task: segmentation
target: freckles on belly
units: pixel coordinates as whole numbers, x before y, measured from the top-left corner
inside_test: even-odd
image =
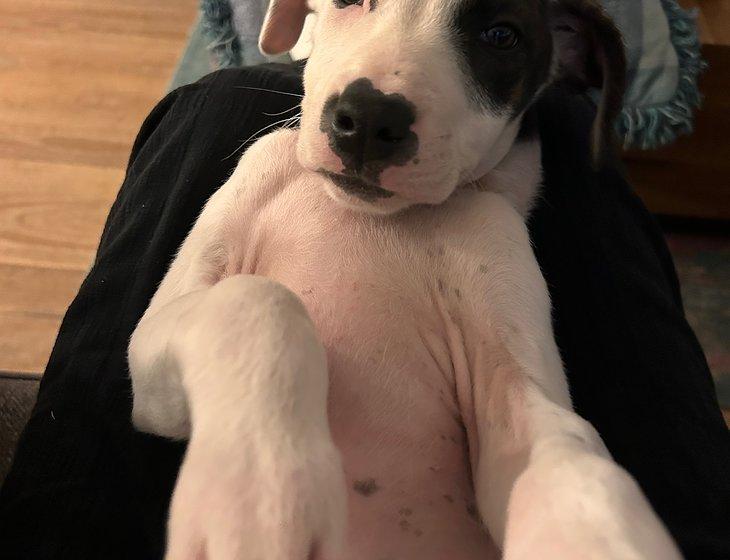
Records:
[[[349,493],[347,551],[342,560],[414,559],[421,560],[470,560],[498,558],[495,546],[479,521],[471,478],[467,440],[450,397],[441,393],[441,372],[433,365],[421,360],[418,352],[413,352],[412,363],[426,367],[391,366],[367,368],[359,367],[338,352],[330,350],[330,373],[329,416],[333,437],[342,457]]]
[[[437,325],[437,314],[412,293],[404,304],[397,294],[404,291],[382,289],[385,280],[369,279],[367,274],[358,274],[349,266],[346,277],[333,279],[292,277],[282,273],[278,279],[301,297],[327,351],[329,374],[328,415],[333,439],[340,452],[348,487],[348,528],[344,552],[336,560],[491,560],[499,557],[496,547],[479,520],[475,504],[467,442],[458,406],[450,354]]]

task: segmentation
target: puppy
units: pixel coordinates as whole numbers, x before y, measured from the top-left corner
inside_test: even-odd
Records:
[[[539,141],[526,116],[544,88],[559,80],[603,89],[593,133],[593,158],[599,164],[621,101],[625,66],[620,34],[594,3],[586,0],[317,0],[312,52],[305,69],[300,129],[272,132],[244,153],[235,172],[206,205],[132,336],[128,355],[134,393],[133,421],[140,430],[190,441],[170,508],[168,559],[298,560],[677,559],[680,554],[633,479],[613,461],[593,427],[574,413],[552,328],[549,295],[531,249],[525,220],[541,182]],[[261,38],[262,51],[288,51],[296,42],[309,9],[304,0],[272,0]]]

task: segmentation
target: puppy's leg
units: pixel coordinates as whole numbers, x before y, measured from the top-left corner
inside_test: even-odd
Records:
[[[476,398],[478,408],[488,400],[490,409],[477,414],[479,425],[479,457],[475,474],[475,487],[480,510],[491,533],[503,546],[505,560],[561,560],[676,559],[680,557],[671,539],[631,476],[613,461],[597,433],[590,424],[574,413],[571,408],[552,399],[537,376],[533,379],[505,349],[494,349],[498,361],[490,388],[494,392],[484,400]],[[530,338],[524,338],[526,352]]]
[[[325,354],[302,303],[284,287],[268,279],[252,276],[234,276],[192,295],[175,310],[186,308],[179,313],[169,346],[169,361],[176,363],[188,401],[192,422],[190,442],[173,497],[170,514],[168,559],[193,559],[201,550],[204,558],[288,560],[308,560],[312,551],[336,549],[343,529],[345,514],[344,479],[339,457],[330,435],[327,417],[328,375]]]
[[[471,372],[472,410],[466,410],[467,424],[476,427],[470,437],[475,488],[480,513],[495,540],[503,547],[505,560],[552,559],[623,559],[668,560],[680,558],[675,545],[631,476],[613,461],[595,429],[573,411],[563,368],[552,332],[549,296],[533,254],[523,222],[502,208],[498,228],[490,234],[489,261],[496,273],[479,274],[475,298],[484,293],[474,325],[464,333]]]
[[[145,317],[138,325],[133,334],[129,346],[128,357],[134,398],[133,402],[132,419],[136,429],[154,434],[175,439],[187,439],[190,434],[190,416],[187,399],[183,386],[178,357],[173,354],[170,345],[178,333],[178,325],[186,319],[186,315],[200,305],[206,294],[206,289],[200,289],[179,297],[168,303],[155,313]]]
[[[232,176],[208,201],[167,272],[131,338],[128,356],[134,398],[133,421],[139,429],[159,435],[180,439],[187,438],[190,432],[188,398],[182,382],[181,364],[170,347],[179,335],[178,326],[194,320],[207,291],[221,279],[230,268],[229,260],[236,247],[247,242],[247,230],[253,201],[260,199],[262,193],[271,188],[270,183],[280,181],[281,169],[259,165],[263,161],[272,162],[271,154],[289,153],[296,136],[290,132],[279,131],[268,135],[255,143],[243,156]]]
[[[339,455],[330,436],[327,414],[328,375],[325,354],[305,309],[297,297],[281,285],[262,277],[237,275],[179,297],[145,317],[134,334],[130,348],[130,364],[133,375],[136,425],[169,437],[191,437],[173,497],[168,528],[168,559],[224,559],[309,560],[312,549],[336,550],[344,528],[346,495]]]
[[[142,429],[164,436],[190,439],[173,498],[169,522],[168,559],[225,559],[308,560],[312,551],[336,548],[345,518],[344,474],[328,428],[326,402],[328,378],[324,352],[301,302],[286,288],[266,278],[242,275],[225,277],[232,243],[242,243],[246,232],[246,209],[266,186],[254,163],[271,160],[268,150],[294,138],[277,132],[256,143],[244,156],[232,178],[209,200],[133,334],[128,354],[134,395],[133,421]],[[276,180],[276,173],[268,173],[269,180]]]
[[[168,527],[168,559],[226,559],[309,560],[311,549],[336,549],[344,529],[346,493],[339,456],[330,435],[327,417],[328,374],[324,350],[301,303],[289,290],[270,280],[254,276],[235,276],[177,298],[145,317],[135,332],[129,351],[135,393],[134,410],[136,426],[161,435],[190,439],[173,498]]]
[[[128,359],[134,399],[132,417],[133,423],[138,429],[162,436],[178,439],[188,438],[190,431],[188,399],[182,383],[182,373],[179,358],[173,351],[172,345],[179,336],[179,327],[194,319],[208,290],[221,278],[227,264],[228,255],[221,251],[227,240],[225,224],[240,221],[235,212],[243,159],[233,176],[210,199],[184,242],[132,335],[128,350]]]

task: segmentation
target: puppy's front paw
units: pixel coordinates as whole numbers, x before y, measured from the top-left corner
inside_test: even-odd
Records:
[[[530,466],[516,481],[510,499],[504,559],[509,560],[526,560],[534,558],[549,560],[680,560],[681,556],[668,533],[631,476],[609,458],[587,453],[576,453],[541,460]]]
[[[344,477],[338,452],[331,441],[327,439],[295,445],[271,445],[264,448],[243,444],[222,449],[194,435],[190,442],[173,497],[169,519],[167,560],[313,560],[336,553],[343,536],[346,517],[346,495]]]

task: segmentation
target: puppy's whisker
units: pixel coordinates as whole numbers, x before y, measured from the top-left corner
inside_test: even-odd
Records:
[[[234,86],[234,89],[243,89],[273,93],[295,97],[301,98],[305,95],[288,92],[270,89],[250,86]]]
[[[287,113],[296,109],[300,108],[300,104],[297,104],[297,105],[279,112],[273,113],[263,112],[262,114],[266,116],[279,116]]]
[[[274,127],[278,125],[285,125],[295,117],[289,117],[269,124],[260,129],[251,135],[236,148],[232,153],[225,157],[222,161],[224,161],[232,157],[244,147],[246,146],[246,144],[261,133]]]
[[[302,113],[300,111],[299,113],[288,118],[286,123],[284,125],[285,128],[291,129],[296,127],[300,124],[301,120]]]
[[[296,115],[290,119],[290,123],[288,125],[289,128],[294,128],[300,125],[302,116],[301,111],[300,113]]]

